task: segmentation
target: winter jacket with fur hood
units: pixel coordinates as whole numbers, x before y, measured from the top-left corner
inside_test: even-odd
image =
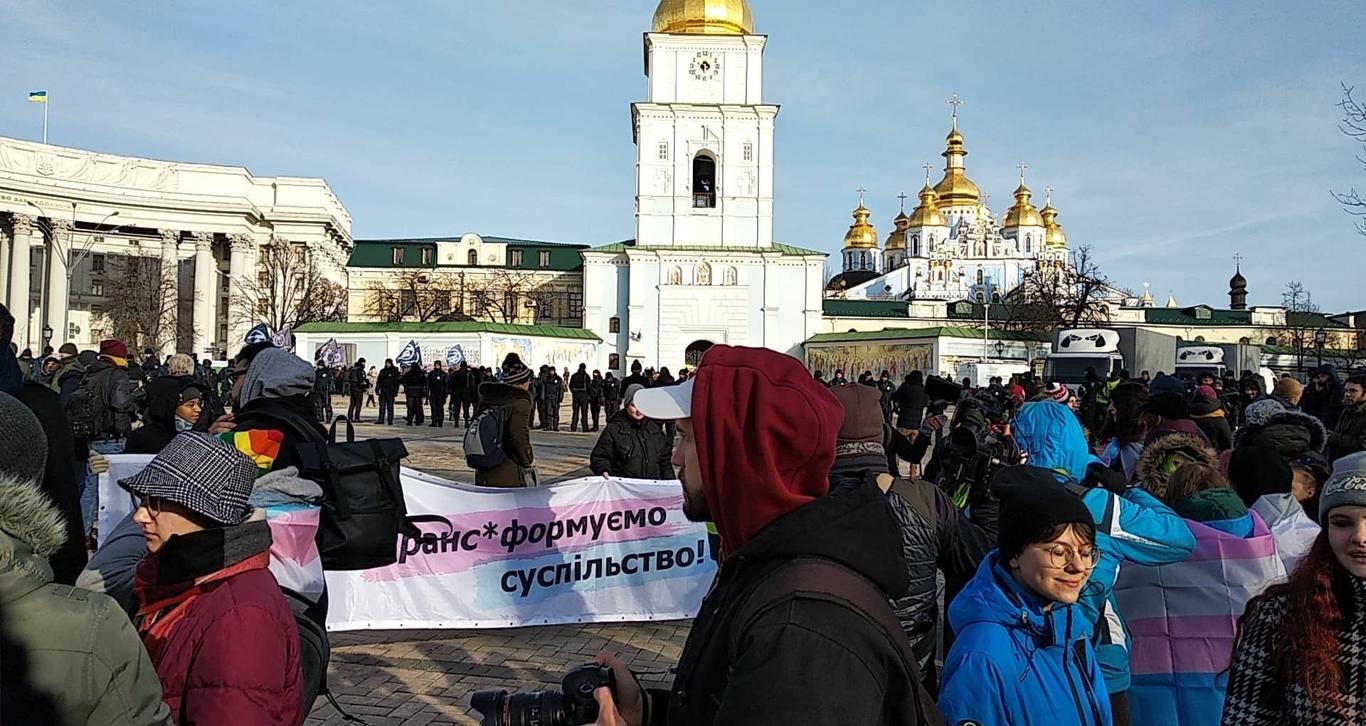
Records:
[[[128,617],[110,597],[73,587],[53,584],[47,557],[66,540],[65,525],[60,514],[35,484],[0,479],[0,615],[9,641],[22,650],[27,662],[22,674],[27,688],[50,699],[67,724],[105,724],[117,726],[172,723],[157,675]],[[4,689],[16,689],[15,675],[6,671]],[[6,670],[21,654],[5,652]],[[17,715],[7,710],[5,724]]]
[[[1328,431],[1320,419],[1300,411],[1286,410],[1272,415],[1261,425],[1246,424],[1236,432],[1233,439],[1233,448],[1245,446],[1269,447],[1289,461],[1307,453],[1323,454],[1328,440]]]

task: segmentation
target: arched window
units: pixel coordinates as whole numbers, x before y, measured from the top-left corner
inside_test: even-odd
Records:
[[[976,273],[976,281],[978,285],[982,285],[984,282],[984,272],[982,269],[978,269]]]
[[[694,199],[694,208],[716,208],[716,161],[709,154],[700,153],[693,159],[693,180],[692,187]]]
[[[710,266],[706,263],[700,263],[696,269],[695,278],[695,284],[701,286],[708,286],[712,284],[712,276]]]
[[[675,266],[670,269],[668,281],[670,285],[682,285],[682,271],[680,267]]]
[[[1239,340],[1239,344],[1247,345],[1252,343],[1249,337],[1241,337]]]
[[[1025,253],[1032,253],[1032,233],[1027,233],[1025,237]]]
[[[911,240],[911,245],[910,254],[913,256],[919,256],[920,252],[919,241],[918,235],[912,235]]]
[[[981,303],[985,302],[984,294],[980,291],[978,291],[975,296],[976,302]]]
[[[1266,345],[1270,346],[1274,346],[1278,345],[1278,341],[1276,337],[1273,336],[1266,339]]]
[[[609,354],[609,359],[608,368],[614,371],[620,371],[620,355],[615,353],[612,354]]]
[[[1200,343],[1206,342],[1204,336],[1199,336],[1199,335],[1194,338],[1195,342],[1202,342]]]
[[[478,254],[477,250],[472,249],[467,252],[467,264],[470,266],[478,266]]]
[[[723,284],[729,286],[733,286],[738,284],[737,279],[737,271],[735,267],[727,267],[723,274]]]
[[[994,292],[992,295],[992,304],[1001,304],[1001,297],[999,292]]]
[[[615,316],[609,319],[609,332],[614,334],[620,332],[620,318]]]

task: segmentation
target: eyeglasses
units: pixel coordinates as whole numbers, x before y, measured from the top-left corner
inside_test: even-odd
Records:
[[[1042,545],[1038,546],[1048,554],[1051,566],[1056,569],[1065,569],[1069,563],[1076,561],[1084,569],[1091,569],[1095,567],[1102,555],[1102,551],[1097,547],[1091,546],[1076,550],[1066,545],[1057,544],[1052,546]]]
[[[135,508],[146,508],[152,517],[154,518],[162,512],[163,501],[161,497],[155,496],[145,496],[133,494]]]

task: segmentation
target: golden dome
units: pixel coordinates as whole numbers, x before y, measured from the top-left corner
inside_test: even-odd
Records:
[[[1030,191],[1022,182],[1014,193],[1015,203],[1007,212],[1002,222],[1002,228],[1015,228],[1023,226],[1045,226],[1041,214],[1032,204],[1030,200],[1032,195]]]
[[[753,14],[747,0],[661,0],[654,14],[652,32],[674,34],[751,35],[754,31]]]
[[[941,155],[947,159],[944,178],[934,187],[939,202],[947,207],[978,204],[981,195],[978,186],[966,176],[963,159],[967,154],[964,145],[964,139],[957,127],[957,118],[955,113],[952,129],[946,139],[946,149]]]
[[[850,227],[844,239],[844,248],[873,249],[878,248],[878,236],[873,225],[869,222],[870,212],[862,203],[853,211],[854,223]]]
[[[937,205],[937,195],[935,191],[927,182],[919,194],[920,203],[913,211],[908,221],[908,226],[913,227],[940,226],[946,226],[946,220]]]
[[[1051,206],[1051,193],[1046,200],[1046,205],[1040,212],[1045,232],[1045,245],[1051,249],[1062,249],[1067,247],[1067,238],[1062,228],[1056,221],[1058,213],[1056,209]]]
[[[889,236],[884,244],[884,248],[889,251],[894,250],[904,250],[906,247],[906,232],[909,226],[909,218],[902,210],[894,220],[894,230]]]

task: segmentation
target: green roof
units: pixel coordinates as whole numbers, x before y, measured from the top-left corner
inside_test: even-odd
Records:
[[[909,318],[909,306],[905,301],[889,300],[843,299],[828,298],[822,301],[822,311],[825,315],[841,317],[900,318]]]
[[[1193,326],[1210,325],[1252,326],[1252,312],[1248,310],[1231,310],[1217,309],[1202,305],[1183,308],[1150,308],[1144,310],[1145,322],[1152,324],[1163,324]],[[1317,327],[1340,328],[1349,326],[1318,313],[1287,312],[1287,324],[1292,327]]]
[[[946,304],[946,317],[950,319],[965,320],[981,320],[984,316],[984,304],[968,300],[961,300]],[[990,308],[990,316],[992,320],[1003,320],[1010,316],[1009,307],[1003,303],[991,303]]]
[[[347,267],[377,268],[450,268],[471,267],[464,264],[441,264],[436,253],[438,242],[455,242],[460,238],[435,238],[387,239],[356,240]],[[579,253],[586,245],[485,236],[480,237],[486,242],[506,244],[510,251],[518,250],[522,252],[520,264],[514,264],[510,254],[505,267],[530,270],[574,271],[582,268],[582,258]],[[402,250],[402,263],[394,264],[393,251],[396,247]],[[423,265],[423,249],[432,251],[429,257],[431,261]],[[547,265],[540,265],[540,252],[548,253]]]
[[[373,333],[491,333],[573,339],[600,342],[600,338],[590,331],[582,328],[469,321],[451,322],[410,322],[388,323],[352,322],[330,323],[308,323],[300,326],[295,332],[317,334]]]
[[[604,253],[623,253],[629,249],[688,252],[722,252],[727,253],[748,252],[761,253],[771,251],[775,251],[785,256],[816,256],[827,257],[828,253],[781,243],[773,243],[772,250],[757,248],[725,247],[721,246],[674,246],[652,247],[638,247],[635,240],[627,240],[590,248],[586,251]]]
[[[805,343],[845,343],[879,341],[917,340],[942,337],[970,339],[981,339],[983,334],[981,329],[959,326],[938,326],[934,327],[913,329],[899,329],[887,328],[876,331],[864,331],[841,333],[821,333],[809,338]],[[1044,342],[1050,339],[1044,334],[1015,331],[1005,331],[992,329],[990,333],[990,340],[1025,341],[1037,341]]]

